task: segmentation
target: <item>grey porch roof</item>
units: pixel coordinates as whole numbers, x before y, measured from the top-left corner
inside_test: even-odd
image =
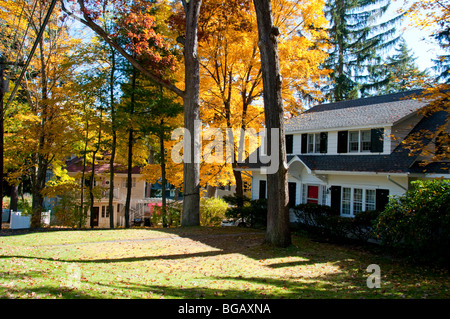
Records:
[[[413,99],[413,97],[421,92],[421,90],[411,91],[391,94],[382,96],[318,105],[310,109],[296,117],[290,119],[285,122],[285,130],[286,132],[337,129],[345,127],[364,127],[377,125],[392,124],[424,107],[428,103]]]

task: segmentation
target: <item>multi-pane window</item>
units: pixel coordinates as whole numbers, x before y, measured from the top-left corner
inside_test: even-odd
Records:
[[[369,130],[366,130],[362,131],[353,131],[349,132],[349,144],[348,146],[349,152],[370,152],[371,150],[371,131]]]
[[[376,209],[376,192],[377,191],[368,189],[364,192],[366,193],[365,204],[365,211],[374,210]]]
[[[350,215],[351,213],[351,188],[347,188],[345,187],[343,188],[342,199],[342,214],[345,215]]]
[[[320,151],[320,133],[315,133],[317,134],[308,134],[308,153],[319,153]]]
[[[327,153],[328,145],[328,132],[321,132],[319,133],[303,133],[301,136],[301,153],[303,154],[310,153]]]
[[[358,152],[359,150],[359,131],[354,131],[356,132],[349,132],[349,151],[352,152]]]
[[[343,216],[353,216],[362,211],[375,210],[376,204],[376,191],[372,189],[365,189],[357,188],[343,187],[342,190],[342,200],[341,198],[342,209],[341,211]]]
[[[361,152],[370,152],[371,150],[371,131],[369,130],[365,130],[367,131],[360,131],[361,141],[360,145],[361,149]]]
[[[353,194],[353,214],[355,214],[361,212],[363,207],[363,190],[361,189],[356,189],[355,187]]]

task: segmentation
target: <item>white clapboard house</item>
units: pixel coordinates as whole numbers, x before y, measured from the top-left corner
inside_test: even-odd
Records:
[[[297,205],[301,203],[314,203],[328,205],[335,209],[342,216],[353,217],[357,212],[384,208],[390,195],[402,195],[408,190],[411,181],[418,179],[429,179],[438,177],[449,178],[450,161],[429,162],[425,165],[421,165],[425,158],[420,154],[412,155],[402,142],[408,135],[424,129],[434,131],[445,122],[448,114],[442,111],[425,117],[418,111],[428,104],[412,97],[420,91],[406,92],[320,105],[315,106],[296,117],[288,119],[285,124],[289,186],[289,197],[290,205]],[[259,170],[263,166],[259,161],[252,163],[248,160],[237,168],[243,171],[252,171],[252,186],[251,195],[253,199],[266,198],[266,175]],[[437,147],[434,141],[424,136],[424,142],[431,147]]]

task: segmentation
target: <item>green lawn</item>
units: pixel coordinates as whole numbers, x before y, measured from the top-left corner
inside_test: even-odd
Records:
[[[449,276],[447,271],[432,268],[409,265],[402,261],[380,256],[360,248],[313,242],[305,237],[293,235],[293,246],[286,249],[274,248],[262,244],[265,233],[257,230],[228,227],[224,228],[196,228],[95,230],[76,231],[72,230],[52,231],[0,237],[0,298],[7,298],[168,298],[450,298]],[[381,288],[367,288],[367,279],[370,274],[366,270],[370,264],[378,264],[381,270]]]

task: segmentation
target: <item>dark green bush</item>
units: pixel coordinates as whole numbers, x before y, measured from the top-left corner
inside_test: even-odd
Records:
[[[370,211],[358,213],[354,218],[337,216],[330,206],[314,204],[299,204],[294,209],[294,213],[311,235],[328,239],[334,241],[340,241],[354,239],[362,241],[366,241],[372,237],[373,231],[372,226],[378,216],[379,213],[375,211]]]
[[[331,207],[325,205],[321,205],[315,204],[308,203],[304,204],[299,204],[293,208],[294,213],[299,220],[299,222],[303,224],[308,227],[325,227],[327,222],[327,217],[333,214]]]
[[[371,238],[377,237],[374,232],[374,227],[381,212],[376,210],[368,211],[357,213],[354,218],[351,218],[350,221],[351,226],[349,227],[349,231],[352,237],[357,239],[361,241],[367,241]]]
[[[386,208],[380,215],[377,222],[375,231],[378,237],[382,242],[386,246],[394,248],[399,252],[404,253],[415,259],[422,260],[434,260],[440,262],[450,262],[450,180],[431,180],[429,181],[418,181],[412,182],[412,188],[407,191],[405,195],[391,198]]]
[[[267,225],[267,199],[258,199],[252,200],[247,197],[234,194],[230,196],[224,196],[223,198],[230,206],[225,213],[226,217],[238,219],[241,218],[248,223],[252,227],[261,227],[265,228]]]

